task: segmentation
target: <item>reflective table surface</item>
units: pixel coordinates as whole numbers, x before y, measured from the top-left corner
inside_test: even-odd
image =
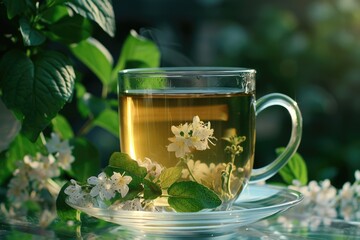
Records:
[[[308,214],[304,215],[296,211],[297,206],[285,213],[279,213],[271,217],[246,226],[240,227],[226,235],[218,236],[196,236],[190,235],[188,239],[292,239],[354,239],[360,239],[360,222],[354,222],[337,219],[322,218]],[[48,227],[41,227],[36,223],[38,219],[17,220],[13,219],[1,220],[0,227],[0,239],[103,239],[168,239],[163,235],[149,235],[143,234],[139,231],[130,231],[126,230],[120,226],[90,217],[84,215],[82,223],[65,222],[55,219]],[[182,235],[181,239],[187,238]]]

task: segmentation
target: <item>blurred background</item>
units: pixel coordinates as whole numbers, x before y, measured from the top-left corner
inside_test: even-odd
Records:
[[[303,139],[298,151],[306,161],[310,180],[330,179],[333,185],[340,187],[346,181],[353,181],[355,169],[360,169],[360,2],[356,0],[307,0],[297,1],[275,0],[271,1],[263,0],[246,1],[240,0],[195,0],[191,1],[175,0],[112,0],[117,21],[117,33],[115,38],[110,38],[100,31],[95,35],[110,51],[116,60],[120,52],[122,44],[131,29],[136,30],[139,34],[156,42],[162,53],[161,66],[228,66],[252,68],[257,70],[257,98],[272,92],[280,92],[288,95],[297,101],[303,115]],[[290,121],[285,110],[275,108],[268,109],[258,117],[257,128],[257,147],[255,161],[255,166],[261,166],[275,158],[275,149],[286,145],[289,139]],[[95,140],[101,138],[100,146],[103,158],[108,159],[111,152],[120,150],[118,140],[100,129],[89,133],[89,138]],[[88,78],[94,92],[98,91],[97,82],[90,79],[96,78],[89,72],[85,72],[84,78]]]

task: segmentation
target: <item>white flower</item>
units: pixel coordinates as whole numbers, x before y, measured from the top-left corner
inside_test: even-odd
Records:
[[[356,170],[355,173],[355,181],[360,182],[360,170]]]
[[[216,138],[212,136],[214,131],[214,130],[210,128],[210,121],[206,124],[203,122],[199,120],[201,119],[197,116],[196,115],[193,119],[192,128],[193,126],[193,131],[190,138],[192,146],[193,146],[198,150],[204,150],[209,149],[208,142],[212,143],[214,146],[214,142],[213,144],[210,139],[214,139]]]
[[[123,175],[119,174],[121,173],[114,172],[112,176],[111,177],[112,188],[120,193],[122,198],[124,198],[127,194],[129,190],[128,184],[132,181],[132,177]]]
[[[186,122],[186,124],[178,126],[178,127],[173,126],[172,125],[171,130],[175,136],[175,137],[169,139],[172,143],[167,146],[167,150],[170,152],[174,151],[177,158],[182,157],[184,157],[186,153],[190,153],[191,151],[189,147],[189,145],[191,145],[189,141],[189,136],[188,134],[190,130],[189,131],[189,126]]]
[[[51,178],[57,177],[60,175],[60,171],[57,164],[56,165],[56,160],[53,155],[49,154],[48,156],[44,156],[38,153],[35,159],[29,158],[24,159],[25,163],[31,167],[28,171],[28,175],[30,180],[35,180],[39,182],[40,183],[46,181],[46,179]]]
[[[114,197],[115,195],[115,191],[112,187],[112,181],[109,179],[108,178],[104,172],[103,172],[99,174],[98,177],[93,176],[87,179],[88,184],[93,185],[95,186],[91,189],[90,194],[93,197],[99,196],[101,200],[105,200],[104,199],[108,200]]]
[[[341,200],[343,201],[344,200],[352,200],[352,199],[354,195],[353,188],[352,190],[351,186],[349,182],[346,182],[343,186],[341,190],[340,191]]]
[[[64,152],[71,151],[71,146],[70,148],[69,143],[66,139],[66,141],[61,141],[59,136],[57,134],[53,133],[51,133],[51,138],[47,141],[46,146],[47,149],[49,153]]]
[[[148,176],[150,179],[154,179],[158,177],[161,173],[163,169],[163,167],[159,164],[157,162],[153,161],[149,158],[145,157],[143,161],[137,161],[139,165],[139,166],[147,168]]]
[[[175,152],[176,157],[184,157],[186,153],[190,153],[192,149],[200,150],[204,150],[209,149],[208,141],[214,145],[211,141],[211,139],[217,139],[213,135],[214,130],[210,128],[210,121],[206,125],[198,116],[194,116],[192,124],[185,123],[178,126],[172,126],[171,130],[175,136],[175,137],[169,139],[172,143],[167,146],[167,150],[170,152]]]
[[[82,203],[85,199],[85,194],[80,185],[78,185],[76,181],[72,179],[70,180],[71,184],[64,190],[64,193],[68,195],[69,197],[68,199],[70,203],[74,204],[78,204]]]
[[[30,195],[28,187],[28,183],[27,178],[23,174],[19,174],[11,179],[9,184],[8,187],[7,196],[12,202],[15,206],[15,207],[19,207],[22,203],[27,201],[30,197]]]
[[[58,156],[57,154],[58,163],[59,167],[60,167],[65,170],[69,170],[71,169],[71,165],[74,161],[75,159],[73,155],[72,154],[71,149],[69,149],[66,151],[59,152]]]

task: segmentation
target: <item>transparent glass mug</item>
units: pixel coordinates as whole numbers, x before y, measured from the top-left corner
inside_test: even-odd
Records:
[[[150,161],[158,163],[163,168],[182,166],[182,174],[178,181],[196,181],[214,191],[220,197],[226,209],[239,196],[248,183],[264,180],[269,178],[279,171],[296,151],[300,143],[302,130],[302,117],[297,105],[292,99],[283,94],[273,93],[256,100],[255,95],[255,80],[256,70],[240,68],[193,67],[195,68],[172,68],[138,69],[120,71],[118,83],[121,151],[126,153],[138,161]],[[266,108],[277,104],[287,109],[291,117],[292,125],[290,140],[284,152],[268,165],[258,169],[253,169],[255,142],[255,121],[256,115]]]

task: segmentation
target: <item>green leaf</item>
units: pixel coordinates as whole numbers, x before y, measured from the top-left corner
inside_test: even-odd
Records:
[[[160,64],[160,52],[156,44],[149,40],[140,36],[133,30],[132,30],[129,35],[125,41],[121,51],[121,54],[117,64],[114,68],[112,74],[112,79],[117,79],[117,75],[119,71],[124,69],[128,65],[132,64],[135,62],[137,63],[135,67],[141,66],[142,67],[158,67]]]
[[[42,130],[49,124],[52,118],[54,118],[67,101],[69,101],[72,95],[75,78],[75,73],[67,58],[63,55],[57,52],[49,51],[39,55],[32,61],[22,52],[14,50],[5,54],[0,63],[0,79],[2,79],[3,95],[3,100],[7,107],[23,114],[24,116],[22,128],[22,132],[30,139],[34,141]]]
[[[79,15],[75,15],[73,16],[65,16],[58,21],[53,24],[49,25],[48,27],[50,31],[44,32],[54,41],[58,41],[67,44],[77,43],[91,36],[92,32],[92,26],[88,20]]]
[[[168,188],[174,183],[182,176],[182,172],[183,168],[181,167],[169,167],[171,168],[167,168],[162,171],[159,177],[160,185],[163,189],[167,189]]]
[[[93,123],[94,126],[98,126],[105,129],[109,132],[113,134],[115,137],[119,137],[119,123],[117,111],[115,111],[110,109],[106,109],[97,117],[96,117]]]
[[[13,172],[17,167],[16,162],[22,160],[26,154],[27,155],[35,156],[37,152],[38,153],[45,153],[45,148],[43,144],[40,139],[34,143],[30,142],[27,138],[20,134],[19,133],[9,146],[8,151],[4,151],[1,155],[0,164],[0,184],[3,184],[11,175],[12,177]]]
[[[219,197],[212,191],[206,187],[196,182],[190,181],[185,181],[181,182],[177,182],[172,185],[168,190],[169,197],[168,200],[169,205],[173,208],[178,212],[194,212],[199,211],[203,209],[209,209],[218,207],[222,203]]]
[[[74,147],[72,153],[76,160],[72,164],[72,169],[70,175],[77,180],[81,182],[85,182],[89,177],[97,175],[99,170],[101,166],[101,162],[99,153],[95,145],[94,146],[91,142],[84,138],[75,138],[70,140],[70,145]]]
[[[72,183],[68,182],[61,188],[61,189],[58,196],[56,200],[56,208],[58,217],[62,220],[65,221],[71,220],[76,221],[78,220],[77,217],[79,213],[78,210],[76,210],[71,207],[67,204],[66,204],[65,200],[67,197],[67,196],[64,192],[67,187]]]
[[[58,21],[62,18],[69,15],[69,11],[67,7],[62,5],[55,5],[55,6],[48,8],[39,15],[39,16],[44,23],[50,24],[54,23]]]
[[[115,17],[113,9],[111,0],[74,0],[64,3],[71,8],[77,13],[84,17],[94,21],[107,33],[112,37],[115,35]]]
[[[308,177],[306,164],[300,154],[296,153],[294,155],[282,169],[280,169],[279,173],[281,177],[282,177],[286,184],[290,185],[293,184],[293,180],[298,180],[302,185],[306,185],[308,181]],[[275,150],[278,155],[279,155],[286,149],[284,148],[279,148]]]
[[[7,11],[7,15],[9,19],[11,19],[16,16],[20,14],[26,10],[28,6],[27,5],[27,0],[3,0],[4,5],[5,4]]]
[[[62,139],[69,139],[74,137],[74,134],[71,126],[67,120],[66,118],[61,115],[58,114],[56,117],[51,120],[51,122],[53,126],[53,130],[57,133],[59,134]]]
[[[131,158],[130,156],[125,153],[118,152],[114,152],[111,156],[109,162],[109,166],[111,167],[115,167],[123,169],[123,170],[132,175],[139,176],[137,177],[144,178],[147,174],[147,169],[144,167],[140,167],[136,161],[132,159]]]
[[[162,194],[162,192],[161,188],[157,184],[146,179],[145,178],[143,182],[144,188],[144,199],[148,200],[152,200],[157,198],[158,197]]]
[[[83,41],[77,44],[71,45],[70,48],[71,52],[82,62],[100,79],[103,84],[108,84],[111,79],[111,75],[113,60],[111,55],[108,51],[100,42],[93,38],[88,39]]]
[[[20,27],[20,31],[22,35],[24,45],[27,46],[36,46],[40,45],[45,42],[46,38],[42,33],[31,26],[27,19],[23,18],[20,18],[19,21]]]

